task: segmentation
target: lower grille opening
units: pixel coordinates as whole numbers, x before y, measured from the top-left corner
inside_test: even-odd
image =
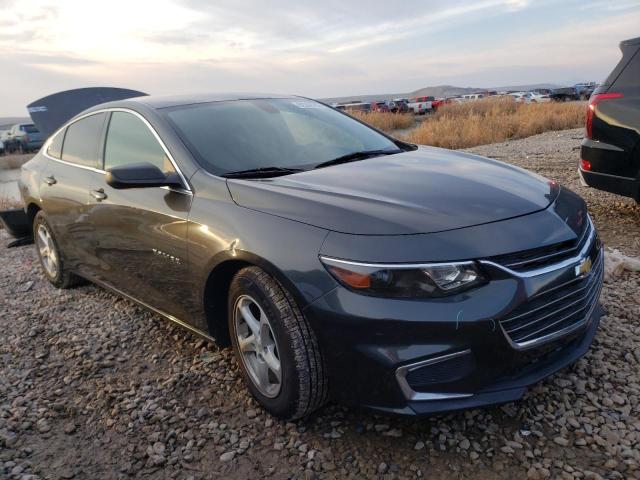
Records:
[[[475,356],[470,351],[468,353],[446,360],[410,370],[405,377],[408,384],[413,390],[418,391],[437,384],[444,384],[460,380],[471,374],[476,367]]]

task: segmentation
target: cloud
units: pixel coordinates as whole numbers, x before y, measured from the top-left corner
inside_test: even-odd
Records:
[[[183,5],[202,14],[203,18],[191,26],[191,31],[202,29],[216,33],[211,35],[212,40],[232,37],[239,38],[246,49],[256,48],[268,51],[316,51],[328,53],[337,53],[404,39],[437,27],[439,22],[451,22],[471,16],[478,22],[484,16],[525,9],[529,4],[528,0],[432,1],[427,3],[411,0],[398,3],[357,0],[348,1],[325,0],[320,8],[316,1],[300,0],[296,2],[277,0],[267,3],[255,0],[241,0],[225,3],[202,0],[182,0]]]
[[[20,113],[29,101],[64,88],[98,85],[124,86],[154,93],[187,93],[196,91],[255,90],[323,97],[364,93],[409,91],[431,84],[445,83],[483,86],[519,83],[523,80],[561,82],[577,76],[589,80],[602,78],[620,56],[616,45],[622,39],[637,35],[640,8],[629,0],[615,2],[622,10],[599,9],[605,0],[537,0],[448,0],[390,2],[386,0],[295,0],[219,0],[111,0],[107,3],[43,0],[0,1],[4,8],[0,23],[0,55],[3,59],[3,92],[12,91],[10,99],[1,93],[0,106],[9,114]],[[594,8],[603,13],[593,22]]]

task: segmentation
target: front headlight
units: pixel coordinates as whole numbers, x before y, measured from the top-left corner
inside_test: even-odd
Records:
[[[346,287],[357,292],[371,295],[387,297],[408,298],[440,297],[453,294],[479,285],[486,282],[486,278],[480,271],[475,262],[430,263],[426,264],[370,264],[320,257],[323,264],[336,280]]]

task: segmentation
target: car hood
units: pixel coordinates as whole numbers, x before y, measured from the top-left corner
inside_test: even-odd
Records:
[[[465,153],[430,147],[421,147],[415,151],[374,158],[273,178],[257,180],[228,179],[228,186],[233,200],[241,206],[342,233],[373,235],[388,235],[430,233],[455,229],[503,220],[532,213],[547,208],[557,194],[557,188],[546,179],[522,169],[493,160]]]

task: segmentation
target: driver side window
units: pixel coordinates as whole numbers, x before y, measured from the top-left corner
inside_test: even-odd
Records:
[[[175,168],[151,131],[141,120],[131,113],[123,112],[113,112],[109,123],[104,154],[104,170],[117,166],[146,162],[153,164],[166,174],[175,172]]]

